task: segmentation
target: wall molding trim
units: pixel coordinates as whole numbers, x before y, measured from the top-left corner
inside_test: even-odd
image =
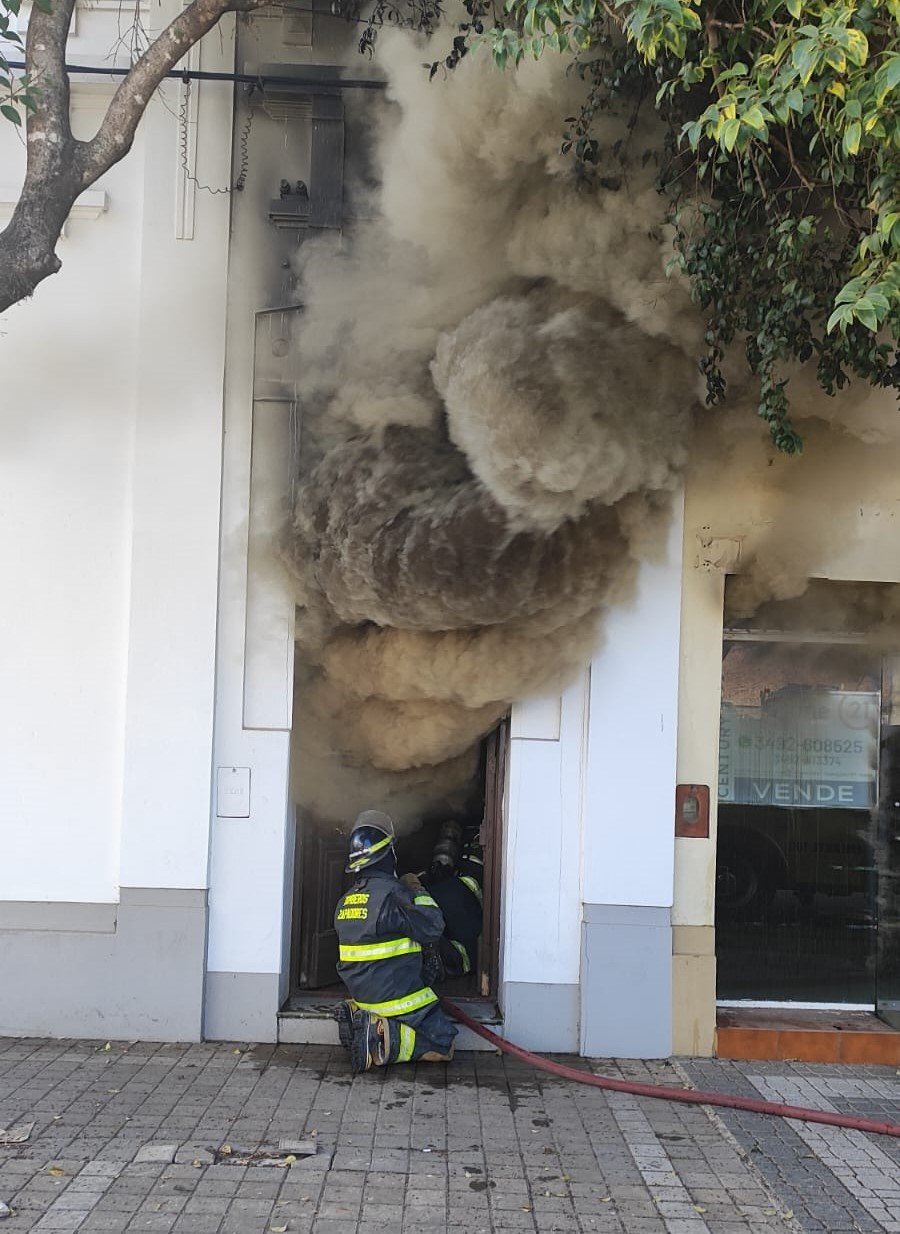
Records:
[[[0,932],[29,931],[60,933],[85,933],[114,934],[117,928],[118,904],[110,902],[78,902],[12,901],[0,901]]]
[[[140,1039],[166,1041],[196,1041],[201,1039],[208,910],[206,889],[122,887],[119,904],[71,904],[0,901],[0,990],[0,1036],[30,1036]]]
[[[72,219],[85,220],[97,220],[108,210],[108,196],[104,190],[93,188],[83,192],[76,201],[61,231],[61,236],[66,236],[69,223]],[[11,218],[21,193],[21,188],[0,184],[0,222],[4,222]]]

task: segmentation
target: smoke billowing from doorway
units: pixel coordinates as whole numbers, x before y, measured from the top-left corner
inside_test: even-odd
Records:
[[[561,120],[576,106],[577,85],[553,57],[513,73],[498,73],[485,55],[466,59],[450,80],[426,80],[421,45],[399,34],[379,49],[389,76],[389,102],[378,119],[378,181],[370,221],[345,229],[342,243],[306,241],[297,259],[305,321],[301,332],[303,432],[298,493],[287,554],[296,581],[299,613],[296,791],[313,813],[348,818],[357,804],[394,806],[400,821],[463,790],[473,774],[474,747],[516,699],[560,685],[587,661],[599,638],[603,609],[627,595],[635,565],[661,527],[686,456],[687,436],[701,393],[696,367],[703,327],[682,285],[665,277],[668,246],[654,182],[657,133],[641,118],[607,116],[600,139],[629,153],[618,186],[588,189],[575,183],[571,162],[559,153]]]
[[[811,384],[805,371],[792,378],[792,414],[804,439],[804,454],[791,457],[777,452],[747,407],[717,413],[715,428],[695,443],[691,463],[691,488],[700,495],[706,518],[715,520],[714,530],[742,539],[739,574],[730,580],[726,620],[764,623],[771,619],[770,605],[782,602],[800,627],[814,628],[827,611],[833,632],[859,632],[860,607],[851,597],[866,594],[865,630],[880,628],[879,641],[896,643],[899,613],[891,587],[868,593],[862,583],[848,584],[846,592],[837,587],[826,603],[819,589],[810,585],[812,579],[888,579],[897,570],[889,532],[897,516],[900,423],[893,394],[859,384],[831,400]]]

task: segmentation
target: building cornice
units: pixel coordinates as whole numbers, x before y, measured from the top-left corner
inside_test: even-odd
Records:
[[[96,220],[108,210],[108,197],[103,189],[88,189],[80,195],[72,209],[60,235],[65,236],[68,223],[72,219]],[[21,188],[0,185],[0,223],[5,223],[12,215],[21,193]]]

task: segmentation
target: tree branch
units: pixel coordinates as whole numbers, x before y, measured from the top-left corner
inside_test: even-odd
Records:
[[[605,0],[599,0],[600,6],[606,13],[607,15],[618,28],[624,30],[625,26],[625,18],[620,14]]]
[[[37,105],[27,124],[27,145],[29,164],[45,155],[59,154],[71,140],[69,108],[69,81],[65,66],[66,45],[76,0],[54,0],[48,12],[33,6],[27,32],[25,54],[29,73],[36,88]]]
[[[33,7],[26,39],[26,62],[34,87],[35,107],[26,118],[26,173],[22,191],[9,224],[0,235],[0,311],[31,293],[40,281],[59,270],[61,264],[54,251],[58,237],[80,188],[72,164],[74,144],[71,132],[69,110],[69,82],[65,67],[65,51],[75,0],[55,0],[49,12]]]
[[[229,11],[251,11],[269,0],[193,0],[153,41],[117,88],[98,131],[90,141],[76,143],[76,162],[82,189],[87,188],[127,153],[133,142],[137,127],[152,96],[165,77],[191,48]]]
[[[713,62],[711,70],[715,89],[720,99],[725,95],[725,88],[719,78],[716,66],[716,55],[719,45],[719,38],[716,31],[720,23],[715,22],[711,17],[707,17],[705,24],[705,29],[709,54]]]
[[[811,192],[815,190],[817,186],[807,175],[795,156],[791,139],[789,125],[785,125],[784,129],[786,141],[783,143],[772,135],[770,139],[775,147],[781,150],[782,154],[786,155],[791,167],[804,189]]]
[[[66,43],[76,0],[53,0],[49,11],[33,8],[26,43],[26,66],[35,88],[36,106],[26,120],[27,159],[25,183],[10,222],[0,234],[0,312],[30,295],[42,281],[62,267],[55,250],[62,228],[79,194],[126,155],[132,145],[138,125],[156,89],[187,52],[229,11],[251,11],[272,0],[194,0],[158,35],[118,85],[95,137],[85,142],[73,139],[70,123],[70,87],[65,65]]]

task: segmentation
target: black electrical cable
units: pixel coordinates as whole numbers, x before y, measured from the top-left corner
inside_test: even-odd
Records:
[[[328,79],[312,77],[260,74],[231,73],[186,69],[176,69],[165,74],[165,78],[186,81],[222,81],[256,86],[263,89],[267,86],[295,87],[298,91],[309,90],[325,93],[331,91],[338,92],[344,89],[367,89],[380,90],[385,88],[385,82],[371,79],[342,78]],[[105,76],[126,76],[131,67],[104,66],[65,64],[66,73]],[[25,71],[27,66],[23,61],[7,60],[9,68]]]

